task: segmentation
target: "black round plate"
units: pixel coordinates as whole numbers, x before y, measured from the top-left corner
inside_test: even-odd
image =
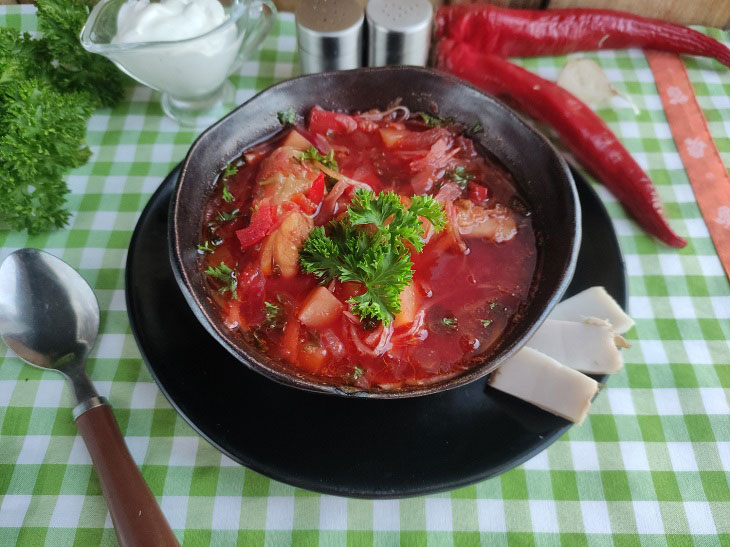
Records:
[[[246,368],[213,339],[198,322],[180,292],[171,270],[167,242],[168,204],[178,173],[177,168],[165,179],[142,212],[131,241],[126,268],[126,300],[132,330],[148,368],[170,403],[203,437],[229,457],[266,476],[299,487],[330,494],[366,498],[406,497],[453,489],[492,477],[516,466],[549,446],[570,426],[568,422],[486,386],[486,377],[463,387],[427,396],[394,400],[354,399],[311,393],[280,385]],[[624,264],[610,219],[594,190],[574,171],[582,207],[583,240],[576,270],[566,296],[600,284],[624,307],[627,300]]]

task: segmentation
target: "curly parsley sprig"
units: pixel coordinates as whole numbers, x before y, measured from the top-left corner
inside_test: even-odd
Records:
[[[112,106],[120,101],[123,95],[123,77],[111,61],[82,49],[78,36],[94,3],[90,0],[36,0],[39,37],[34,37],[9,27],[0,28],[0,197],[0,229],[27,230],[30,235],[66,225],[70,216],[65,199],[69,189],[63,178],[69,169],[84,165],[90,155],[85,139],[87,120],[98,106]]]
[[[400,310],[400,293],[412,281],[413,273],[410,255],[405,243],[410,243],[419,253],[423,248],[425,230],[419,217],[423,217],[432,224],[437,232],[444,228],[446,220],[443,207],[430,196],[417,196],[413,198],[410,206],[406,209],[397,194],[381,192],[377,197],[371,190],[358,189],[344,218],[330,222],[327,228],[317,227],[311,232],[300,253],[300,262],[304,272],[314,274],[323,285],[336,278],[343,282],[354,281],[365,285],[365,292],[348,300],[354,313],[362,318],[380,321],[387,325]]]

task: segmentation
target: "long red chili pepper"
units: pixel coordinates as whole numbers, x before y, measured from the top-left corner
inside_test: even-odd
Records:
[[[721,43],[701,33],[684,26],[609,10],[589,9],[517,10],[482,4],[448,6],[439,9],[436,16],[436,39],[447,38],[466,42],[482,53],[488,53],[504,57],[524,57],[567,54],[573,52],[638,47],[714,58],[725,65],[730,67],[730,50]]]
[[[618,140],[605,123],[586,105],[566,90],[551,82],[541,78],[497,56],[481,54],[466,44],[443,39],[437,48],[437,63],[440,68],[447,70],[492,94],[506,99],[527,114],[552,126],[559,134],[562,140],[580,162],[588,168],[619,200],[640,225],[651,234],[671,246],[680,248],[686,245],[686,241],[674,233],[663,214],[661,201],[650,179]]]

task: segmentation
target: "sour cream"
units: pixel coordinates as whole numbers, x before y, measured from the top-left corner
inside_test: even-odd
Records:
[[[117,15],[117,32],[111,43],[126,44],[153,43],[150,45],[117,50],[113,55],[114,60],[129,74],[150,86],[180,99],[195,100],[217,91],[227,76],[237,56],[243,36],[238,34],[236,25],[232,24],[210,35],[206,34],[222,25],[228,17],[223,7],[217,0],[163,0],[154,3],[147,0],[130,0],[121,6]]]
[[[117,33],[113,41],[122,43],[173,41],[191,38],[204,34],[220,25],[226,17],[223,7],[217,0],[163,0],[153,3],[148,0],[133,0],[127,2],[120,7],[117,18]]]

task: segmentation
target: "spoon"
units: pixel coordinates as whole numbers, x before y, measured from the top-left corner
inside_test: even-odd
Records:
[[[120,545],[124,547],[153,546],[167,547],[180,545],[132,458],[128,450],[108,402],[97,393],[85,370],[85,361],[96,339],[99,326],[99,307],[93,291],[82,277],[70,266],[54,256],[36,249],[26,248],[13,252],[0,265],[0,335],[5,342],[22,360],[37,367],[59,371],[70,381],[78,404],[73,410],[73,415],[97,471]]]

